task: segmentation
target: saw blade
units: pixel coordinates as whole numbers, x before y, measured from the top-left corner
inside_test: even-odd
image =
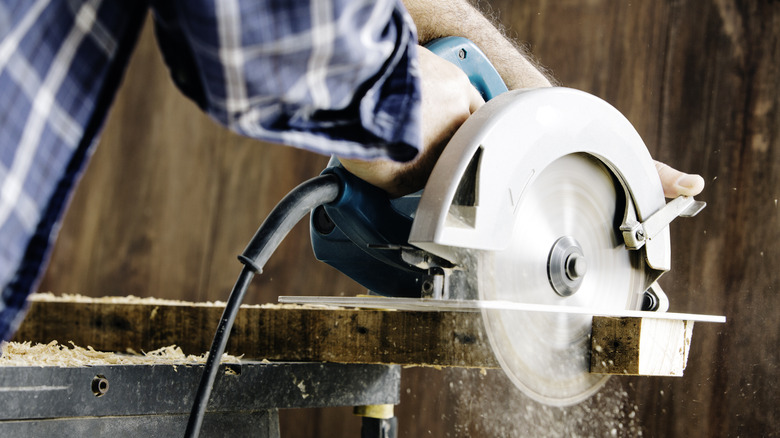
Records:
[[[602,163],[587,154],[570,154],[559,158],[541,171],[536,179],[525,189],[517,206],[510,244],[506,250],[480,252],[477,266],[480,299],[615,310],[638,309],[644,287],[644,273],[638,252],[626,250],[617,230],[622,214],[618,207],[623,201],[612,174]],[[597,391],[606,381],[607,377],[589,373],[589,340],[591,321],[590,316],[565,313],[522,313],[485,309],[483,313],[487,332],[496,357],[511,380],[529,396],[546,404],[564,406],[582,401]]]

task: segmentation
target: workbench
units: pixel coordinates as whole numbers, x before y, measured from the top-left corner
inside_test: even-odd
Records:
[[[139,365],[133,364],[78,367],[34,366],[0,366],[0,436],[17,437],[106,437],[182,436],[204,365]],[[234,364],[223,364],[212,393],[201,436],[205,437],[220,436],[274,438],[280,436],[278,416],[278,409],[350,406],[394,405],[400,402],[400,367],[388,365],[241,361]],[[363,423],[362,437],[393,437],[395,432],[395,418],[366,418]]]
[[[422,312],[286,305],[242,306],[233,327],[227,351],[247,359],[224,361],[212,393],[203,428],[204,436],[243,436],[280,437],[278,409],[354,406],[363,419],[362,438],[394,438],[397,429],[391,406],[400,403],[400,366],[460,367],[485,369],[498,367],[479,313],[450,311]],[[81,366],[57,366],[56,360],[40,366],[38,362],[0,363],[0,436],[148,436],[161,433],[182,436],[204,366],[193,363],[114,364]],[[207,349],[223,309],[222,304],[127,298],[98,299],[70,296],[32,295],[28,316],[16,334],[16,341],[46,344],[59,341],[91,347],[100,352],[151,351],[174,346],[187,354],[200,354]],[[625,339],[641,340],[647,334],[639,320],[627,327],[623,319],[595,318],[593,339],[597,341],[594,355],[598,373],[654,374],[640,366],[638,345]],[[690,339],[688,325],[681,321],[683,329],[675,344],[661,339],[675,351],[660,357],[682,357],[681,376]],[[664,367],[663,375],[673,375]]]

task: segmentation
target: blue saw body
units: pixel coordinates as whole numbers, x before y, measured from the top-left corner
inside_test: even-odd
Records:
[[[404,259],[402,249],[408,247],[408,239],[413,219],[419,203],[421,192],[391,200],[385,192],[349,173],[334,156],[322,174],[336,174],[342,182],[342,189],[338,198],[334,202],[317,208],[311,214],[310,231],[313,250],[316,258],[334,267],[373,292],[384,295],[402,297],[419,297],[426,279],[430,277],[428,269],[416,266]],[[498,73],[485,56],[470,40],[459,37],[447,37],[432,41],[426,47],[434,53],[451,62],[463,70],[486,101],[506,91],[506,86]]]

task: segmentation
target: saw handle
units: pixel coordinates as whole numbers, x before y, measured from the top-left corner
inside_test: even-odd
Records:
[[[479,91],[485,102],[508,90],[502,78],[483,52],[471,41],[465,38],[452,36],[440,38],[430,42],[424,46],[440,57],[458,66],[468,77],[473,86]]]
[[[370,290],[385,295],[410,297],[420,295],[421,286],[429,275],[427,270],[410,264],[403,259],[402,247],[409,247],[408,240],[412,222],[419,203],[420,192],[391,200],[385,192],[351,174],[334,157],[322,174],[335,174],[342,184],[340,194],[337,200],[312,211],[310,225],[312,247],[316,258],[332,266]],[[447,37],[432,41],[425,46],[435,54],[451,62],[463,70],[486,101],[506,91],[506,86],[498,73],[481,50],[468,39],[460,37]]]

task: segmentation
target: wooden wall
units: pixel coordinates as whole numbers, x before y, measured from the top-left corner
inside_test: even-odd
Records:
[[[632,121],[655,157],[679,168],[701,173],[709,184],[700,198],[710,204],[699,217],[673,224],[673,270],[662,281],[675,311],[726,314],[730,322],[724,325],[696,325],[688,371],[683,378],[613,378],[600,395],[576,407],[558,409],[539,406],[508,387],[500,373],[454,370],[406,369],[400,406],[401,436],[553,436],[570,435],[671,436],[775,436],[780,428],[778,390],[780,279],[780,173],[780,2],[769,0],[737,2],[732,0],[627,2],[603,0],[514,1],[492,0],[489,5],[510,34],[529,43],[534,53],[564,85],[589,91],[611,102]],[[70,208],[41,290],[90,295],[134,295],[199,300],[225,299],[240,268],[235,258],[273,205],[296,184],[318,173],[328,159],[289,148],[264,144],[233,135],[206,118],[174,89],[161,62],[150,31],[145,30],[97,151]],[[286,239],[248,295],[247,302],[273,302],[279,294],[357,294],[362,288],[312,258],[305,226],[301,225]],[[283,432],[289,436],[355,436],[359,423],[345,408],[283,413]]]

